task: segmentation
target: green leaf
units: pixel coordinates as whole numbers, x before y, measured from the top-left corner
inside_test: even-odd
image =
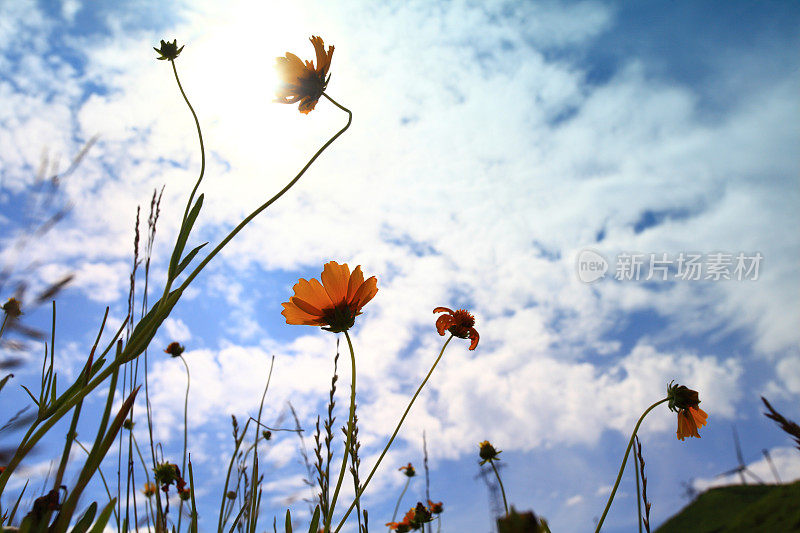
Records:
[[[84,533],[88,530],[91,525],[96,513],[97,507],[97,503],[93,501],[81,517],[76,523],[72,530],[72,533]]]
[[[98,517],[97,520],[92,528],[88,533],[102,533],[104,530],[108,522],[116,502],[116,497],[107,504]]]
[[[13,377],[13,374],[9,374],[6,376],[1,380],[0,381],[0,390],[1,392],[3,388],[8,380],[12,377]]]
[[[200,194],[194,206],[183,223],[179,234],[177,238],[176,243],[170,262],[168,273],[168,279],[173,280],[177,276],[176,269],[179,260],[183,253],[187,241],[196,219],[198,216],[204,200],[204,195]]]
[[[285,533],[292,533],[292,527],[290,510],[288,508],[286,512],[285,523]]]
[[[196,247],[186,255],[177,268],[173,278],[177,278],[182,272],[191,262],[196,255],[208,242],[206,242]]]
[[[57,396],[57,374],[54,373],[52,382],[51,397],[50,404],[54,404],[56,402]]]
[[[316,506],[310,525],[309,529],[309,533],[318,533],[320,516],[320,507]]]
[[[8,515],[7,523],[10,524],[13,522],[15,516],[21,500],[25,492],[29,482],[29,479],[25,484],[16,502],[11,511],[10,515]]]
[[[21,386],[29,395],[33,401],[37,406],[39,406],[39,402],[36,398],[26,386],[22,385]]]

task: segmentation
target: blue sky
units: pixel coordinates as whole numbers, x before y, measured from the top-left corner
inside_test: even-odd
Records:
[[[4,3],[0,9],[0,221],[3,261],[39,266],[25,275],[40,287],[71,271],[77,277],[58,302],[57,364],[63,376],[74,375],[88,352],[106,304],[114,326],[124,318],[136,206],[147,208],[153,189],[165,185],[150,282],[158,292],[185,201],[200,164],[193,124],[166,65],[151,49],[163,38],[187,44],[176,66],[202,124],[208,154],[204,209],[193,242],[217,241],[246,214],[283,186],[346,118],[324,100],[308,117],[273,101],[274,58],[288,51],[310,59],[312,33],[335,45],[328,93],[355,113],[353,125],[287,195],[244,231],[198,279],[156,338],[150,360],[157,435],[169,457],[179,459],[185,377],[182,365],[159,354],[171,340],[184,342],[192,375],[190,442],[195,472],[202,471],[201,520],[214,521],[224,458],[230,453],[229,415],[254,415],[272,354],[276,364],[264,418],[277,422],[291,399],[309,432],[327,397],[336,338],[322,331],[284,324],[280,308],[298,277],[315,277],[328,260],[345,261],[378,278],[379,292],[354,327],[364,464],[370,465],[440,347],[431,310],[438,305],[471,309],[482,339],[474,353],[463,343],[452,344],[367,493],[372,524],[387,522],[404,480],[396,468],[421,461],[421,431],[427,432],[434,498],[445,502],[443,531],[488,531],[491,523],[486,488],[477,476],[477,442],[488,439],[503,450],[503,473],[510,502],[548,517],[554,531],[586,531],[601,512],[635,420],[673,378],[699,390],[710,421],[699,440],[676,441],[674,413],[655,411],[641,429],[655,523],[661,523],[684,505],[682,482],[703,489],[736,463],[730,427],[738,427],[746,460],[763,477],[772,478],[759,450],[770,449],[784,481],[800,477],[800,461],[783,434],[761,415],[760,394],[794,420],[800,388],[800,282],[798,122],[798,8],[796,3],[683,2],[337,3],[96,2]],[[620,254],[763,254],[757,281],[614,281],[613,272],[589,285],[578,280],[575,258],[589,248],[612,262]],[[15,258],[12,244],[43,153],[63,167],[96,134],[99,139],[75,173],[62,182],[60,200],[73,206],[69,217]],[[282,434],[268,449],[264,525],[303,492],[296,437]],[[627,475],[603,530],[630,531],[636,520],[633,478]],[[19,385],[37,380],[33,362],[2,392],[3,411],[25,404]],[[55,438],[27,461],[30,476],[41,475],[61,445]],[[345,408],[349,369],[341,363],[338,407]],[[47,329],[49,309],[28,312],[28,322]],[[419,478],[402,505],[410,507],[425,490]],[[31,361],[38,360],[42,346],[31,346]]]

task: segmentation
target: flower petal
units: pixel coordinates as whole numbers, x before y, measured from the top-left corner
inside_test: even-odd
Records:
[[[285,308],[281,313],[286,319],[287,324],[294,325],[320,325],[318,322],[320,319],[309,314],[301,310],[293,302],[285,302],[281,305]]]
[[[471,341],[471,343],[469,347],[469,350],[474,350],[478,344],[479,340],[479,333],[474,328],[470,328],[469,331],[469,338]]]
[[[364,282],[364,277],[359,264],[351,274],[348,284],[346,300],[349,304],[354,301],[354,297],[357,291]]]
[[[290,302],[298,308],[309,315],[315,317],[320,317],[324,316],[323,311],[308,303],[300,298],[296,297],[290,297]]]
[[[285,56],[276,58],[276,63],[275,67],[279,75],[285,83],[294,84],[300,79],[307,75],[308,71],[302,60],[294,54],[287,52]]]
[[[378,292],[377,285],[377,280],[375,276],[372,276],[361,284],[354,295],[351,303],[351,307],[354,307],[356,311],[360,311],[376,294]]]
[[[347,264],[340,265],[334,261],[325,264],[321,277],[322,284],[330,299],[335,307],[346,301],[348,290],[348,285],[350,277],[350,271]]]
[[[442,315],[437,319],[436,324],[436,328],[441,337],[444,335],[446,330],[454,324],[454,319],[452,315],[446,314],[447,315]]]
[[[333,303],[330,299],[327,292],[322,285],[317,279],[313,278],[309,281],[302,278],[294,285],[293,289],[296,297],[320,310],[332,307]]]
[[[706,425],[708,416],[707,413],[698,407],[690,407],[689,412],[692,417],[697,429]]]
[[[433,311],[433,313],[447,312],[448,313],[453,314],[453,310],[450,309],[446,307],[436,307]]]

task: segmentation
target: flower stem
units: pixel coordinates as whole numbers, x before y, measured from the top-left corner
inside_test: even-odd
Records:
[[[653,404],[641,415],[632,433],[615,483],[603,513],[595,529],[595,533],[599,532],[609,510],[622,476],[626,462],[634,441],[634,439],[641,424],[644,419],[649,412],[659,405],[669,400],[669,398],[665,398]]]
[[[178,290],[184,290],[213,257],[240,231],[254,218],[276,201],[292,187],[304,174],[324,150],[348,129],[352,121],[352,112],[331,99],[327,94],[323,93],[326,98],[348,114],[348,120],[345,126],[327,141],[311,158],[295,177],[280,191],[269,200],[263,204],[250,214],[225,237],[201,262],[189,275]]]
[[[334,533],[338,533],[347,518],[355,506],[356,502],[362,495],[394,440],[411,408],[422,389],[429,379],[442,357],[446,348],[453,337],[452,333],[442,347],[438,356],[425,378],[422,382],[413,396],[395,429],[391,437],[381,453],[376,463],[373,467],[369,475],[345,514],[337,526]]]
[[[497,470],[493,460],[489,460],[489,464],[490,463],[498,481],[501,490],[506,516],[507,518],[509,515],[508,505],[507,503],[506,494],[498,470]]]
[[[340,491],[346,469],[349,452],[351,444],[356,406],[356,364],[353,346],[348,331],[345,329],[345,337],[347,341],[351,358],[351,391],[349,415],[346,434],[346,439],[342,463],[337,482],[329,508],[328,516],[326,517],[324,525],[324,531],[329,532],[332,520],[336,502]]]
[[[398,510],[402,499],[409,485],[411,478],[407,476],[407,479],[403,489],[401,492],[396,504],[391,521],[391,522],[395,522]],[[388,529],[391,531],[391,528]]]
[[[171,59],[170,62],[172,66],[175,78],[180,91],[194,119],[198,135],[201,155],[201,166],[198,178],[191,193],[186,205],[184,214],[181,223],[182,228],[191,208],[194,197],[204,176],[205,166],[205,154],[202,133],[198,117],[183,88],[178,75],[174,59]],[[166,297],[170,291],[173,279],[169,279],[169,275],[166,283],[163,297]],[[176,260],[180,260],[179,256]]]
[[[185,209],[184,218],[185,219],[191,207],[192,201],[203,178],[205,169],[205,156],[203,139],[199,121],[197,116],[183,89],[180,81],[178,75],[174,60],[170,60],[173,69],[174,75],[180,91],[194,119],[198,135],[201,154],[201,167],[199,176],[190,196]]]

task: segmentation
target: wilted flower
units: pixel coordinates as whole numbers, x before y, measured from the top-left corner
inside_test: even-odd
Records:
[[[167,41],[161,40],[160,43],[160,49],[154,47],[154,49],[159,55],[158,60],[173,60],[177,58],[185,46],[177,47],[177,40],[173,40],[171,43]]]
[[[315,68],[313,60],[304,62],[297,56],[289,52],[283,57],[276,58],[276,69],[282,80],[281,84],[276,93],[276,102],[291,104],[300,102],[299,109],[301,113],[307,114],[314,109],[316,104],[326,87],[330,78],[328,74],[334,47],[330,45],[326,54],[323,39],[317,36],[312,36],[310,40],[315,49],[317,64]]]
[[[164,352],[174,357],[180,357],[185,350],[184,346],[181,345],[177,342],[171,342],[164,351]]]
[[[155,495],[157,490],[157,486],[155,484],[148,482],[146,482],[142,491],[144,495],[148,498],[149,498]]]
[[[268,430],[263,430],[262,432],[262,436],[264,439],[268,441],[271,440],[272,436],[272,432]]]
[[[415,470],[411,463],[407,463],[409,465],[400,467],[399,470],[403,472],[407,477],[411,478],[415,476]]]
[[[470,338],[471,342],[468,350],[474,350],[478,344],[479,340],[479,333],[474,329],[475,319],[467,310],[461,309],[454,311],[445,307],[438,307],[433,310],[434,314],[443,312],[448,313],[439,317],[436,322],[436,327],[439,334],[443,336],[447,330],[454,336],[464,339]]]
[[[681,385],[673,385],[671,381],[667,388],[668,405],[670,410],[677,412],[678,416],[677,439],[683,440],[687,437],[693,437],[700,438],[698,429],[706,425],[708,416],[699,406],[700,401],[698,392]]]
[[[1,306],[3,310],[9,317],[16,318],[22,314],[20,306],[21,306],[20,302],[14,298],[9,298],[7,302]]]
[[[179,487],[178,490],[178,495],[181,500],[186,501],[190,499],[191,495],[191,490],[183,487]]]
[[[293,288],[295,294],[288,301],[281,304],[284,308],[281,314],[286,318],[287,324],[321,326],[327,331],[336,332],[346,331],[354,325],[355,317],[361,314],[361,310],[377,293],[377,279],[373,276],[365,281],[359,264],[351,274],[347,264],[341,264],[331,261],[325,265],[321,277],[321,283],[316,279],[306,280],[301,278]]]
[[[428,507],[429,511],[433,514],[441,514],[443,511],[443,502],[441,502],[435,503],[430,500],[428,500]]]
[[[122,427],[127,430],[131,430],[133,428],[135,424],[133,421],[129,419],[125,419],[123,422]]]
[[[692,407],[682,410],[678,414],[677,439],[684,440],[686,436],[700,438],[698,429],[706,424],[708,416],[702,409]]]
[[[489,461],[498,460],[498,455],[502,452],[495,449],[492,444],[488,441],[484,441],[479,443],[479,455],[482,460],[480,463],[482,465]]]

